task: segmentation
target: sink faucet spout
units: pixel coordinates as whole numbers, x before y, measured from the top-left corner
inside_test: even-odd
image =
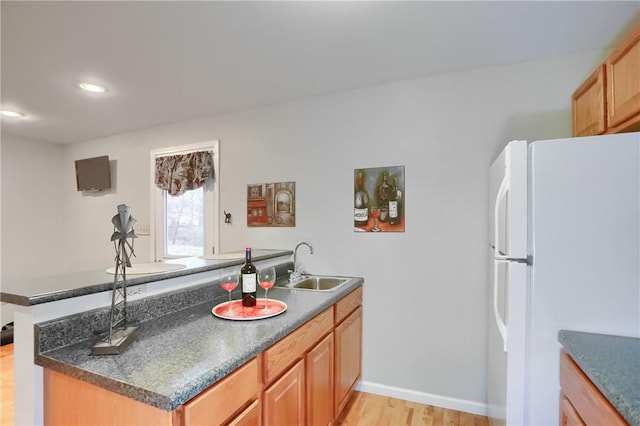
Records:
[[[299,247],[303,246],[303,245],[308,247],[310,252],[310,254],[314,254],[313,247],[308,243],[304,241],[298,243],[295,248],[294,251],[294,260],[293,258],[294,269],[295,270],[291,271],[290,278],[290,283],[294,283],[293,282],[300,277],[300,275],[304,273],[303,271],[299,271],[298,269],[297,260],[297,254]]]

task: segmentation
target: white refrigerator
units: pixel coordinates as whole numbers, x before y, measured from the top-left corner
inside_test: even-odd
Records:
[[[560,329],[640,337],[640,133],[624,134],[531,142],[515,141],[509,143],[490,168],[490,245],[491,267],[488,332],[487,402],[491,424],[524,425],[557,425],[559,418],[559,344],[557,338]]]

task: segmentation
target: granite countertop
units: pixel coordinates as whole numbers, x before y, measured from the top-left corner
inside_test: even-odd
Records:
[[[564,349],[622,416],[628,422],[632,425],[640,425],[640,338],[624,337],[564,330],[559,330],[558,339]]]
[[[99,271],[88,271],[16,281],[3,282],[0,294],[0,301],[23,306],[29,306],[111,290],[113,285],[114,275],[107,273],[106,269]],[[229,254],[239,254],[234,258],[225,258],[225,254],[221,254],[219,259],[207,259],[215,256],[213,255],[202,258],[193,257],[166,261],[166,263],[180,264],[187,266],[179,270],[153,274],[131,275],[127,276],[127,287],[204,272],[244,263],[244,252],[228,253]],[[293,250],[267,249],[253,249],[252,258],[254,262],[293,254]]]
[[[138,336],[120,355],[102,356],[90,356],[92,346],[101,339],[99,335],[73,343],[44,350],[35,356],[35,363],[51,369],[168,411],[174,410],[261,352],[269,347],[350,292],[364,283],[363,278],[352,278],[347,284],[331,292],[307,291],[275,287],[269,291],[270,297],[283,301],[289,306],[283,314],[266,319],[250,321],[231,321],[214,317],[211,312],[213,306],[226,300],[226,295],[138,324]],[[78,322],[72,317],[68,317],[68,324],[57,323],[57,328],[68,330],[68,325]]]

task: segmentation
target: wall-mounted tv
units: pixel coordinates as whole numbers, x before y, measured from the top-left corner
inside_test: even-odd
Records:
[[[109,156],[100,156],[98,157],[88,158],[75,161],[77,188],[78,191],[98,191],[112,188],[111,187],[111,177],[109,160]]]

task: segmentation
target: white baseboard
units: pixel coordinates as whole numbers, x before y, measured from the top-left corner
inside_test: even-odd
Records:
[[[355,390],[369,393],[386,396],[433,406],[480,415],[486,416],[488,411],[486,404],[482,403],[443,396],[421,392],[370,382],[360,381]]]

